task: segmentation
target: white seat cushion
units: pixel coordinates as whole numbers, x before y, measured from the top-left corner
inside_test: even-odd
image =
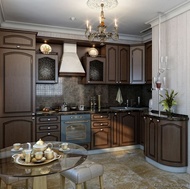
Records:
[[[92,162],[88,160],[85,161],[85,162],[78,166],[72,169],[62,172],[61,171],[61,175],[67,178],[76,184],[85,182],[99,176],[103,175],[104,171],[103,166],[99,164]]]

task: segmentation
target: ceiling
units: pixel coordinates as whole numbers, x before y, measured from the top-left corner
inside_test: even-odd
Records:
[[[86,4],[87,0],[0,0],[1,11],[0,14],[1,27],[10,28],[27,28],[28,26],[36,28],[39,28],[39,30],[48,30],[49,27],[52,30],[58,28],[62,30],[67,29],[67,31],[79,31],[84,33],[85,25],[87,19],[91,24],[93,29],[95,30],[98,24],[99,20],[100,10],[93,9],[89,8]],[[152,20],[158,16],[159,12],[164,13],[188,1],[189,0],[118,0],[118,6],[110,10],[105,10],[104,13],[106,18],[105,23],[108,27],[107,31],[111,31],[114,25],[114,19],[116,18],[118,21],[119,30],[119,34],[124,35],[141,35],[141,31],[145,30],[151,26],[144,24],[148,21]],[[72,17],[76,19],[72,21],[70,18]]]

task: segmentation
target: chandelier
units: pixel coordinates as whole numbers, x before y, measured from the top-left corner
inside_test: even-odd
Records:
[[[100,15],[99,24],[97,27],[97,31],[96,32],[92,32],[92,26],[90,25],[88,19],[86,22],[86,27],[85,36],[91,41],[95,39],[93,38],[99,39],[102,46],[106,40],[110,39],[110,38],[114,40],[118,40],[119,39],[118,30],[117,20],[115,18],[114,30],[113,28],[113,33],[109,32],[106,31],[107,26],[105,25],[104,8],[104,7],[108,8],[112,8],[118,5],[116,0],[109,0],[105,1],[105,2],[101,0],[101,1],[99,4],[97,0],[89,0],[87,3],[88,6],[92,8],[92,7],[94,8],[101,7],[101,11]]]

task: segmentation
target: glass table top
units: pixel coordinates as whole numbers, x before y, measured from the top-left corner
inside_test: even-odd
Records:
[[[0,175],[19,177],[31,177],[48,175],[58,173],[75,167],[79,165],[85,161],[87,157],[87,150],[83,147],[79,145],[71,143],[68,143],[68,147],[66,150],[62,150],[59,146],[63,143],[61,142],[45,142],[48,143],[52,143],[53,146],[52,149],[56,155],[55,158],[50,161],[46,160],[44,161],[26,164],[24,160],[20,159],[23,152],[23,150],[28,148],[28,144],[22,144],[22,149],[15,151],[12,146],[0,150]],[[31,148],[34,144],[36,143],[31,143]]]

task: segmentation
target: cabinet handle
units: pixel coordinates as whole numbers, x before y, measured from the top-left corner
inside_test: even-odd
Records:
[[[20,48],[19,44],[18,46],[17,44],[16,48]]]
[[[104,116],[99,116],[102,118]]]
[[[35,116],[35,113],[33,111],[32,116]]]
[[[102,126],[104,124],[101,123],[100,125]]]
[[[48,117],[48,121],[51,121],[50,117],[49,119]]]
[[[100,131],[103,131],[103,129],[100,129]]]
[[[160,122],[160,120],[157,120],[157,122]]]
[[[152,118],[149,119],[152,121]]]
[[[129,111],[128,114],[131,114]]]
[[[35,120],[35,117],[32,117],[32,120]]]
[[[51,135],[51,133],[48,133],[48,135]]]
[[[48,131],[50,128],[51,127],[48,127]]]
[[[115,117],[117,114],[118,113],[114,113]]]

